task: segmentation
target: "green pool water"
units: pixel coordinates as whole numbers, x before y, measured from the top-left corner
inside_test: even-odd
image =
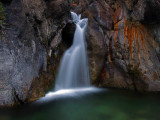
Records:
[[[109,89],[105,89],[97,92],[89,92],[82,94],[83,92],[79,94],[80,93],[76,93],[73,95],[67,95],[67,94],[63,97],[52,96],[52,99],[49,101],[37,102],[25,105],[10,109],[0,109],[0,120],[160,120],[160,96],[158,95],[149,95],[137,93],[132,91],[120,90]]]

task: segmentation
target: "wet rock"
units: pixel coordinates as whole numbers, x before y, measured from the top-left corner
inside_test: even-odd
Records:
[[[48,51],[50,48],[50,44],[56,35],[59,30],[63,28],[67,22],[69,18],[69,10],[70,6],[69,1],[65,1],[65,3],[62,1],[55,2],[52,7],[57,7],[62,10],[63,5],[65,5],[66,10],[62,12],[63,11],[57,11],[47,12],[52,15],[48,16],[46,13],[49,9],[48,5],[52,1],[34,0],[24,0],[20,1],[12,0],[13,1],[3,2],[6,9],[6,26],[1,33],[0,38],[0,98],[0,106],[9,106],[23,103],[38,99],[39,97],[44,96],[46,90],[53,85],[55,70],[51,58],[48,57]],[[58,18],[54,19],[56,14],[63,18],[60,22]],[[59,8],[56,4],[60,5]]]
[[[103,30],[108,30],[112,28],[112,23],[113,11],[107,3],[103,1],[97,1],[95,0],[91,1],[79,0],[77,5],[78,6],[73,9],[74,11],[82,14],[82,17],[86,17],[89,19],[88,23],[88,27],[86,33],[86,37],[88,53],[88,59],[90,68],[91,80],[92,84],[96,84],[95,85],[99,83],[100,75],[103,69],[104,64],[105,60],[106,49],[105,42],[106,38],[105,34]]]
[[[106,76],[102,79],[103,82],[108,81],[112,81],[111,84],[105,85],[108,86],[123,88],[135,89],[139,91],[159,91],[158,82],[160,78],[156,75],[158,74],[160,69],[158,56],[156,53],[159,47],[159,42],[158,44],[157,40],[153,37],[159,35],[155,33],[153,36],[153,32],[152,30],[156,28],[150,26],[154,26],[158,21],[158,16],[154,18],[156,18],[157,19],[151,20],[153,15],[149,14],[152,11],[146,7],[149,6],[155,5],[156,1],[149,2],[147,1],[122,1],[115,7],[114,20],[113,18],[114,23],[113,34],[111,31],[110,35],[111,37],[110,44],[107,45],[110,46],[108,51],[110,51],[108,57],[107,64],[105,65],[112,67],[106,67],[106,68],[110,73],[108,78],[107,74],[108,74],[106,71]],[[148,18],[146,20],[145,14],[146,14],[148,13]],[[128,85],[128,80],[130,81],[129,83]],[[151,11],[149,13],[147,11]],[[154,13],[153,16],[155,15]],[[144,24],[147,23],[149,24]],[[117,74],[120,73],[122,74]]]
[[[100,1],[94,0],[90,2],[86,2],[85,0],[79,0],[77,3],[77,7],[74,8],[75,11],[82,13],[83,16],[89,18],[89,22],[87,34],[87,38],[89,61],[90,65],[91,79],[93,83],[99,83],[100,86],[107,87],[107,86],[112,87],[124,88],[133,89],[140,91],[159,91],[158,82],[160,78],[158,76],[160,68],[159,63],[159,25],[158,27],[159,21],[159,2],[156,0],[151,1],[147,0],[124,0],[120,1],[112,0],[102,0]]]
[[[105,53],[104,36],[102,29],[100,28],[94,19],[90,19],[88,28],[87,33],[87,37],[86,37],[88,48],[88,56],[90,68],[91,80],[93,84],[96,84],[98,82],[99,76],[102,70],[102,68],[104,64]]]

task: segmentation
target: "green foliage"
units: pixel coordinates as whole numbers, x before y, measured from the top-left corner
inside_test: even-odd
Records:
[[[6,20],[6,15],[4,6],[3,5],[1,1],[0,4],[0,27],[3,28],[5,23],[4,22],[5,18]]]

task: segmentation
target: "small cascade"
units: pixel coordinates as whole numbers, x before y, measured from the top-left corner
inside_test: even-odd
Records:
[[[89,71],[87,55],[86,47],[85,42],[85,33],[88,21],[88,19],[87,18],[81,19],[81,15],[77,15],[76,13],[72,12],[71,11],[72,19],[76,26],[76,30],[75,30],[73,43],[71,47],[65,52],[61,62],[59,72],[56,80],[55,89],[56,90],[66,89],[75,88],[87,87],[90,86],[90,82]]]

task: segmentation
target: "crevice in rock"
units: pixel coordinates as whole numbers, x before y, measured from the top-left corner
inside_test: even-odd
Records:
[[[64,29],[62,31],[62,41],[67,47],[68,48],[72,45],[74,36],[75,26],[73,23],[68,23]]]
[[[21,100],[16,92],[15,88],[13,88],[13,92],[14,100],[15,100],[17,104],[24,104],[24,101]]]

